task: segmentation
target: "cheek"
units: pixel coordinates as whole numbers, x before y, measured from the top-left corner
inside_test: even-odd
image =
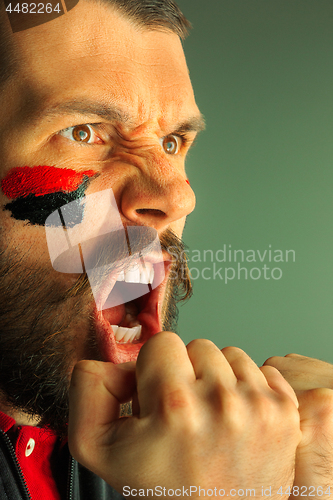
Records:
[[[27,270],[33,271],[42,268],[47,272],[52,272],[52,268],[46,239],[45,228],[38,226],[28,226],[26,222],[13,220],[6,211],[1,211],[0,214],[0,255],[3,251],[4,260],[1,259],[0,268],[6,260],[13,263],[13,276],[19,277],[15,272],[22,267],[22,277]]]
[[[5,259],[0,259],[0,269],[6,260],[13,264],[13,275],[17,280],[18,274],[14,271],[22,267],[22,277],[30,271],[40,273],[43,269],[44,276],[53,281],[55,286],[59,287],[65,291],[77,281],[78,275],[70,274],[60,273],[53,269],[50,257],[49,249],[46,237],[46,232],[44,227],[39,225],[30,225],[23,221],[17,221],[10,217],[9,212],[0,210],[0,257],[3,251]]]

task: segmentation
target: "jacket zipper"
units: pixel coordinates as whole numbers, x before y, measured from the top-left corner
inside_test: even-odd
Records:
[[[13,446],[12,443],[7,435],[1,430],[0,431],[0,435],[1,435],[10,454],[15,468],[21,484],[23,491],[25,500],[32,500],[31,496],[28,489],[27,484],[26,482],[19,463]]]
[[[74,467],[75,463],[74,459],[70,454],[69,462],[68,473],[67,492],[67,500],[73,500],[73,493],[74,473]]]

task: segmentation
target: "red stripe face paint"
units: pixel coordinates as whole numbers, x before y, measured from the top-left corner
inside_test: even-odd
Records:
[[[187,178],[186,182],[190,187],[190,183],[188,179]]]
[[[3,191],[5,195],[13,200],[9,203],[5,205],[4,210],[9,210],[12,217],[18,220],[27,220],[30,224],[37,225],[44,225],[45,221],[50,214],[66,204],[71,203],[71,214],[69,227],[72,227],[82,221],[84,212],[84,195],[89,183],[89,179],[97,174],[93,170],[88,170],[80,172],[70,169],[62,169],[54,167],[44,166],[37,166],[35,167],[20,167],[12,169],[6,177],[2,180],[1,185]],[[73,204],[74,201],[78,202]]]
[[[69,192],[75,191],[83,181],[85,175],[89,178],[95,175],[95,172],[91,170],[80,172],[70,169],[63,169],[50,166],[37,166],[35,167],[18,167],[11,170],[1,183],[2,190],[7,197],[14,199],[21,197],[26,197],[30,194],[37,196],[58,192],[58,191]]]

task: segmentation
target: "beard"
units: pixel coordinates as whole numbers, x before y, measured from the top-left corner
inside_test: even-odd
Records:
[[[48,273],[37,264],[27,269],[27,259],[17,251],[5,249],[0,255],[0,385],[1,401],[8,411],[19,411],[28,417],[40,419],[39,425],[49,428],[63,438],[67,433],[68,411],[68,392],[71,374],[75,363],[81,359],[101,360],[92,324],[92,312],[94,301],[87,276],[82,274],[69,288],[60,285],[55,273]],[[162,250],[167,250],[172,247],[173,262],[171,270],[172,279],[169,279],[166,289],[162,316],[163,330],[176,331],[178,315],[177,303],[187,299],[192,292],[184,245],[180,239],[170,230],[166,230],[160,239]]]

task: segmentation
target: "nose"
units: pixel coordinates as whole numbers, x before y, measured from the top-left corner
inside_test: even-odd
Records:
[[[149,161],[143,166],[137,170],[137,175],[129,178],[123,189],[120,205],[121,211],[126,220],[133,223],[153,227],[160,232],[167,228],[170,224],[185,217],[192,212],[195,206],[195,194],[187,181],[184,169],[174,165],[173,162],[161,156],[154,155],[154,158]]]

